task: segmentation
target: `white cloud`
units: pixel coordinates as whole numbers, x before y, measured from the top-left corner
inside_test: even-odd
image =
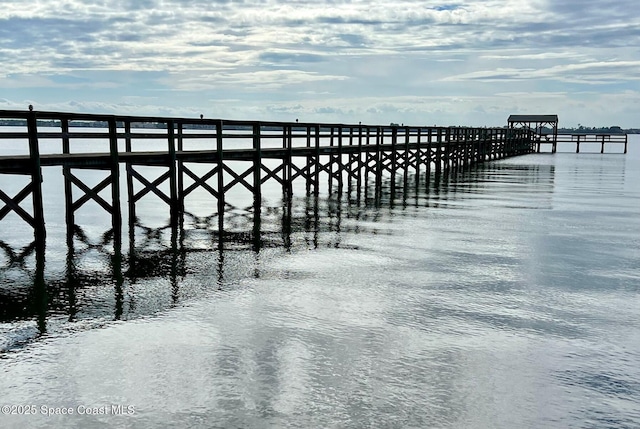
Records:
[[[276,115],[285,113],[266,106],[301,106],[297,111],[319,118],[345,114],[341,121],[365,119],[387,124],[395,113],[408,119],[394,117],[392,122],[427,121],[426,116],[440,117],[445,121],[474,112],[479,120],[493,120],[506,109],[503,94],[519,93],[525,100],[566,100],[557,107],[570,106],[587,87],[602,98],[619,96],[639,118],[638,106],[623,95],[640,91],[637,71],[640,59],[640,17],[635,0],[552,1],[546,0],[473,0],[463,1],[358,0],[308,1],[245,0],[241,2],[205,0],[105,0],[100,2],[32,0],[27,8],[22,0],[3,0],[0,21],[0,87],[6,100],[33,100],[41,105],[66,107],[69,99],[85,102],[75,106],[90,109],[115,109],[133,99],[155,101],[137,106],[138,113],[157,113],[161,104],[164,111],[210,111],[239,115]],[[585,124],[603,113],[587,105],[580,109]],[[527,104],[516,101],[509,108],[527,110]],[[217,100],[221,107],[213,107],[210,100]]]
[[[634,72],[640,65],[640,61],[607,61],[603,62],[575,63],[558,65],[547,68],[532,68],[526,69],[504,68],[498,68],[494,70],[484,70],[447,77],[442,80],[449,81],[473,80],[494,81],[527,80],[544,79],[555,79],[566,82],[589,84],[617,83],[627,81],[640,81],[640,74]]]

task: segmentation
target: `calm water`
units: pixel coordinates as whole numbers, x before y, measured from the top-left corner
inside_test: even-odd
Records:
[[[50,427],[387,428],[639,428],[640,424],[640,137],[631,136],[629,155],[570,154],[532,155],[491,163],[436,183],[401,186],[393,196],[386,187],[380,199],[345,194],[306,199],[299,188],[289,210],[279,201],[277,188],[266,193],[258,247],[253,236],[246,195],[237,195],[237,207],[225,219],[230,232],[221,252],[208,204],[194,198],[191,205],[195,214],[186,218],[183,232],[162,229],[168,213],[156,209],[152,198],[140,212],[145,227],[136,227],[133,259],[125,239],[123,260],[114,259],[109,237],[102,237],[110,222],[89,209],[77,216],[86,239],[76,238],[73,251],[66,246],[59,170],[44,171],[51,208],[47,214],[48,239],[44,275],[47,292],[38,291],[35,256],[22,249],[29,242],[13,217],[0,223],[2,244],[0,350],[0,405],[36,406],[34,415],[0,415],[1,428]],[[42,407],[71,408],[73,415],[45,416]]]

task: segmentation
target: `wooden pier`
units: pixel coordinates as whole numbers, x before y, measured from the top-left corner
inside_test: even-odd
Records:
[[[13,197],[0,190],[0,198],[5,205],[0,210],[0,221],[12,210],[33,228],[37,247],[43,246],[46,234],[42,190],[42,168],[61,166],[64,177],[67,229],[73,231],[76,211],[91,200],[111,215],[114,237],[119,237],[122,230],[120,177],[122,165],[126,176],[130,227],[136,220],[136,203],[147,194],[153,193],[168,207],[171,220],[177,220],[185,211],[185,198],[196,189],[202,189],[211,195],[219,215],[219,231],[224,229],[225,196],[234,186],[244,187],[253,194],[255,216],[259,216],[263,184],[276,180],[285,195],[291,196],[295,179],[305,180],[306,194],[319,194],[322,178],[327,178],[327,192],[342,192],[344,186],[360,188],[373,180],[378,190],[383,176],[390,177],[393,188],[397,177],[407,178],[409,174],[441,175],[487,161],[535,152],[535,133],[529,129],[395,126],[245,121],[210,119],[122,116],[30,111],[0,111],[0,120],[14,124],[14,128],[0,129],[0,144],[9,144],[13,148],[25,147],[24,153],[0,157],[0,174],[28,176],[30,183]],[[84,183],[75,173],[86,169],[106,171],[104,179],[93,187]],[[141,166],[163,167],[164,171],[157,179],[149,179],[139,171]],[[105,147],[100,150],[71,151],[76,142]],[[43,140],[60,148],[53,152],[41,153]],[[193,164],[207,165],[208,172],[196,174]],[[103,198],[99,192],[110,188],[110,199]],[[32,211],[24,209],[30,196]],[[135,191],[134,183],[143,188]]]
[[[600,144],[600,154],[605,154],[605,145],[624,145],[623,153],[626,154],[628,149],[628,142],[627,135],[621,132],[616,134],[592,133],[591,134],[583,133],[563,134],[558,131],[558,115],[512,115],[507,119],[509,129],[529,129],[533,131],[536,149],[537,154],[542,152],[542,146],[550,146],[550,153],[557,153],[558,149],[558,143],[575,145],[575,149],[576,153],[580,153],[581,144],[591,146],[594,144]]]
[[[626,154],[628,150],[628,138],[626,134],[557,134],[554,139],[549,136],[537,136],[535,142],[536,148],[536,152],[540,153],[543,146],[551,146],[551,153],[558,153],[558,144],[568,144],[575,145],[575,153],[581,153],[581,147],[599,147],[601,155],[605,153],[605,146],[623,146],[622,153]]]

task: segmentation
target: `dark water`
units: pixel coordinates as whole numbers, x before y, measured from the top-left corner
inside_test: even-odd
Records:
[[[277,188],[266,193],[257,246],[246,195],[237,195],[237,206],[225,219],[229,231],[222,252],[208,205],[196,199],[190,205],[201,214],[186,217],[183,230],[162,229],[167,213],[154,208],[154,199],[141,211],[145,227],[136,227],[134,260],[125,239],[123,259],[114,258],[111,237],[103,237],[109,221],[89,210],[77,217],[84,236],[76,236],[73,252],[66,246],[63,213],[54,209],[48,215],[48,242],[42,281],[47,293],[39,291],[35,256],[22,248],[26,233],[2,223],[4,268],[0,272],[2,299],[0,333],[0,405],[15,405],[13,410],[31,415],[0,415],[0,428],[28,427],[413,428],[639,428],[640,424],[640,139],[633,137],[628,155],[570,154],[532,155],[496,162],[416,188],[414,177],[392,195],[387,187],[379,199],[351,194],[305,198],[298,188],[290,207],[280,202]],[[54,170],[48,183],[52,200],[62,185]],[[72,416],[45,416],[46,407],[71,409]]]

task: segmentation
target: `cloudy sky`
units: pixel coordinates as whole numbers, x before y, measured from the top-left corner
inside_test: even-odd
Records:
[[[395,122],[416,125],[504,125],[510,113],[560,114],[560,126],[607,126],[640,127],[640,8],[637,0],[367,0],[291,0],[0,0],[0,109],[24,109],[31,103],[38,110],[188,116],[260,120],[289,120],[384,124]]]

